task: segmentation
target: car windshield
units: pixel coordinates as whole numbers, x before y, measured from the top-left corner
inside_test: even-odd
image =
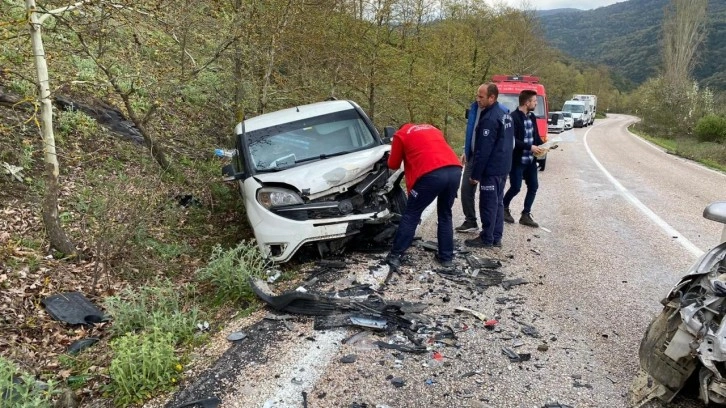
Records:
[[[585,109],[584,105],[574,104],[565,104],[563,108],[563,111],[574,113],[583,113]]]
[[[253,167],[258,171],[274,171],[295,166],[296,164],[365,149],[376,144],[376,139],[369,128],[356,111],[351,109],[267,128],[260,129],[246,133]]]
[[[500,94],[497,101],[506,107],[512,112],[518,108],[519,104],[519,94]],[[534,112],[537,118],[545,118],[545,104],[543,96],[537,94],[537,105]]]

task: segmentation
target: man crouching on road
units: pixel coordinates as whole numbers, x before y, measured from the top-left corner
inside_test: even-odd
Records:
[[[411,244],[422,213],[427,206],[437,199],[438,224],[437,229],[438,249],[437,260],[444,267],[453,267],[453,232],[452,209],[460,183],[461,173],[461,163],[456,154],[446,141],[441,131],[432,125],[408,123],[402,126],[394,135],[388,163],[389,168],[396,170],[404,163],[406,185],[408,190],[408,201],[395,235],[392,248],[385,261],[395,269],[400,268],[402,255]]]
[[[485,109],[481,113],[475,136],[474,164],[469,182],[480,185],[480,215],[482,223],[482,230],[478,238],[465,240],[465,245],[473,247],[500,247],[503,234],[504,215],[503,194],[507,176],[511,169],[514,140],[512,118],[498,102],[498,87],[493,83],[482,85],[486,91]]]

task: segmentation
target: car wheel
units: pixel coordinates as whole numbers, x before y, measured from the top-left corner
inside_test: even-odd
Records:
[[[400,185],[398,185],[392,189],[389,196],[391,203],[391,210],[395,213],[402,215],[406,207],[407,203],[407,197]]]

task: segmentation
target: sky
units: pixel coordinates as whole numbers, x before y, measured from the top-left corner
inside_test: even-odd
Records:
[[[488,0],[487,2],[491,4],[498,4],[502,3],[511,7],[544,10],[560,8],[575,8],[585,10],[597,8],[614,4],[624,0]]]

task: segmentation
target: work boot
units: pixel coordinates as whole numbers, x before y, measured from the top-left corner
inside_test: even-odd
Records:
[[[495,241],[493,244],[494,247],[498,248],[502,248],[502,242],[500,241]]]
[[[453,261],[449,260],[450,261],[445,261],[441,260],[437,253],[434,257],[435,259],[442,267],[447,268],[453,268],[454,266]]]
[[[473,222],[465,221],[464,223],[459,226],[455,228],[455,231],[460,232],[474,232],[478,231],[478,227],[476,223],[477,222]]]
[[[504,221],[508,223],[514,223],[515,221],[511,213],[509,208],[505,208],[504,211]]]
[[[531,215],[531,213],[522,213],[522,214],[519,221],[520,224],[536,228],[539,228],[539,224],[534,221]]]
[[[386,258],[386,263],[392,268],[396,270],[400,268],[401,264],[401,260],[402,256],[389,253]]]
[[[494,244],[488,244],[484,243],[480,237],[477,237],[472,239],[468,239],[464,241],[464,244],[469,247],[480,248],[492,248]]]

